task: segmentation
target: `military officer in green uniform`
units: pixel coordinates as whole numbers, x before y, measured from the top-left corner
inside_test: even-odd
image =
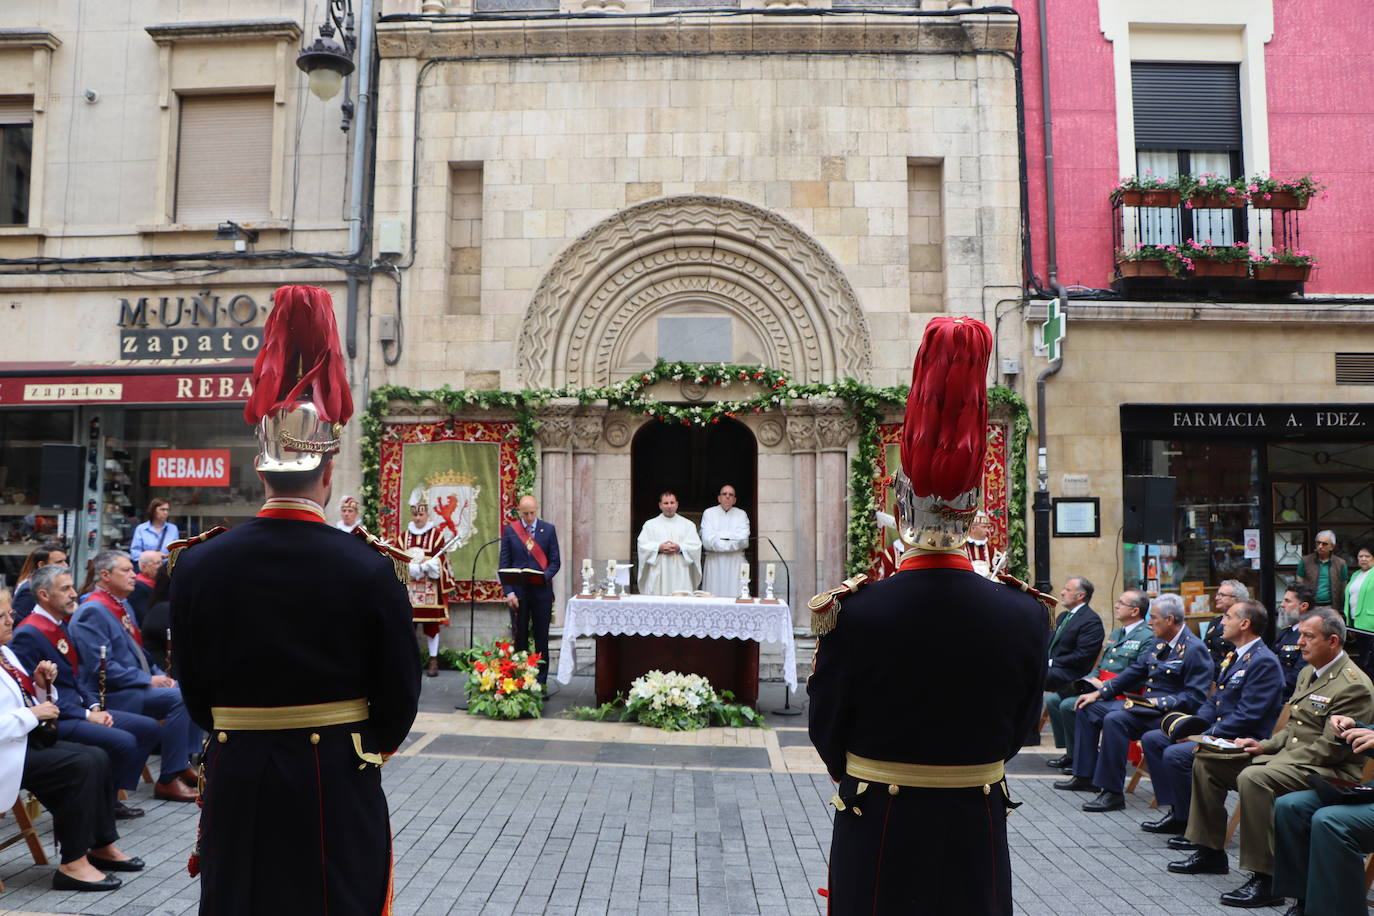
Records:
[[[1337,916],[1365,916],[1368,911],[1365,890],[1365,856],[1374,850],[1374,803],[1329,804],[1312,790],[1283,795],[1275,805],[1275,893],[1296,898],[1298,904],[1288,912],[1297,916],[1307,913]],[[1328,720],[1333,733],[1365,756],[1374,756],[1374,727],[1337,714]]]
[[[1276,906],[1284,900],[1273,889],[1274,857],[1273,813],[1276,797],[1308,788],[1310,774],[1357,781],[1362,765],[1356,754],[1326,723],[1335,715],[1368,722],[1374,713],[1374,684],[1342,650],[1347,630],[1340,615],[1327,607],[1308,612],[1299,622],[1300,646],[1308,665],[1301,671],[1289,707],[1290,715],[1286,728],[1262,742],[1248,737],[1233,740],[1240,752],[1218,753],[1201,744],[1193,765],[1191,807],[1186,838],[1198,847],[1188,859],[1169,864],[1169,872],[1226,874],[1229,863],[1224,848],[1227,815],[1225,801],[1228,791],[1237,790],[1241,804],[1240,835],[1240,866],[1254,873],[1244,886],[1220,896],[1222,904],[1244,907]]]
[[[1103,651],[1097,676],[1080,679],[1100,690],[1105,675],[1118,675],[1153,645],[1153,635],[1144,620],[1149,606],[1149,599],[1142,591],[1128,590],[1120,595],[1113,607],[1113,614],[1119,625],[1109,636]],[[1051,768],[1071,768],[1075,720],[1074,705],[1080,692],[1075,686],[1080,681],[1075,681],[1060,690],[1057,695],[1048,693],[1046,705],[1056,746],[1066,749],[1064,754],[1046,761]]]

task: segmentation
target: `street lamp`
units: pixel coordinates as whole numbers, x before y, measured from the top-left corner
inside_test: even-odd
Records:
[[[310,91],[322,101],[328,101],[340,92],[343,78],[354,71],[353,51],[356,45],[351,0],[328,0],[326,21],[319,26],[319,35],[311,45],[301,50],[296,61],[298,68],[308,75]],[[340,37],[335,39],[336,31]]]

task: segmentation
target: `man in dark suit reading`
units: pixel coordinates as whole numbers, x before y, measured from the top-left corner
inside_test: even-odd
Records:
[[[552,524],[538,517],[539,509],[537,500],[530,494],[520,498],[517,507],[518,519],[507,524],[502,534],[499,563],[502,570],[519,569],[542,570],[544,583],[537,585],[529,582],[530,576],[520,585],[504,584],[505,600],[511,612],[516,651],[525,650],[532,635],[539,658],[539,684],[547,683],[549,630],[552,612],[553,595],[552,580],[561,566],[557,534]]]

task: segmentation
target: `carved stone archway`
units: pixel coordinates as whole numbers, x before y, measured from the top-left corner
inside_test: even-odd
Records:
[[[846,376],[866,381],[871,363],[871,344],[866,322],[852,287],[830,255],[803,230],[769,210],[728,198],[711,196],[678,196],[647,201],[623,210],[593,227],[562,252],[532,297],[519,338],[522,380],[527,387],[600,386],[613,382],[613,368],[623,362],[625,342],[636,326],[688,297],[742,322],[764,349],[763,361],[802,382],[823,382]]]

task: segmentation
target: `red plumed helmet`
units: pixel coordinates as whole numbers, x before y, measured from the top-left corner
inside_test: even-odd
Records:
[[[351,417],[353,406],[330,295],[326,290],[312,286],[288,285],[278,289],[274,295],[274,307],[264,327],[263,343],[253,369],[253,391],[244,409],[245,422],[253,424],[283,409],[291,410],[300,400],[310,400],[320,420],[343,425]]]
[[[985,323],[972,318],[939,316],[929,321],[915,359],[901,442],[901,463],[915,496],[951,499],[980,486],[986,447],[987,398],[986,373],[992,346],[992,333]]]

